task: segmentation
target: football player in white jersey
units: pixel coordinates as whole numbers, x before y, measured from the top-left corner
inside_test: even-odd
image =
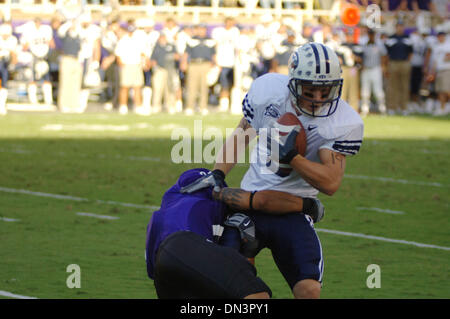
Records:
[[[272,139],[271,143],[258,143],[251,155],[250,166],[241,183],[241,189],[252,193],[254,201],[259,196],[258,191],[267,190],[281,191],[304,198],[315,199],[319,192],[332,196],[339,188],[344,174],[347,157],[358,153],[363,137],[363,122],[357,112],[346,102],[340,99],[342,86],[341,69],[337,55],[333,50],[322,44],[311,42],[300,47],[290,56],[288,76],[274,73],[264,75],[254,81],[243,102],[243,117],[235,131],[227,140],[221,152],[218,154],[212,175],[220,190],[221,182],[234,166],[239,158],[238,150],[245,149],[253,138],[257,136],[264,142],[264,133],[270,137],[270,130],[278,118],[286,112],[294,113],[302,123],[307,139],[306,156],[299,155],[295,147],[295,140],[298,130],[292,130],[285,138]],[[256,225],[256,237],[260,242],[255,254],[265,247],[271,249],[275,262],[291,288],[295,298],[319,298],[323,272],[323,257],[320,242],[310,217],[305,214],[269,215],[258,212],[248,213]],[[292,169],[288,174],[283,174],[280,170],[269,165],[273,159],[288,163]],[[278,147],[279,159],[273,158],[272,151]],[[304,201],[303,205],[310,205],[319,202],[310,200],[308,204]]]
[[[34,20],[21,26],[19,31],[22,31],[21,41],[25,51],[29,50],[33,57],[32,70],[33,74],[33,78],[28,87],[28,94],[30,103],[35,104],[39,103],[37,96],[37,81],[43,81],[42,88],[45,104],[53,104],[52,89],[52,85],[50,81],[48,58],[51,43],[53,40],[53,31],[49,25],[42,24],[40,18],[35,18]]]
[[[0,25],[0,115],[5,115],[7,112],[6,105],[8,94],[8,90],[7,83],[9,79],[9,67],[17,63],[17,56],[16,49],[17,51],[18,42],[17,38],[12,34],[12,26],[8,23],[4,23]]]

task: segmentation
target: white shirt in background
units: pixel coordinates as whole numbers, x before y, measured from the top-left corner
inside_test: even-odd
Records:
[[[233,27],[229,29],[222,27],[216,27],[212,32],[212,38],[217,42],[216,49],[216,62],[220,67],[224,67],[233,68],[235,63],[236,55],[237,50],[239,46],[239,40],[240,32],[237,27]]]

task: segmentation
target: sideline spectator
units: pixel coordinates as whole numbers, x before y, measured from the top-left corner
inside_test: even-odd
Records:
[[[17,48],[18,44],[17,38],[12,34],[12,26],[8,23],[3,23],[0,27],[0,90],[0,115],[4,115],[7,113],[6,104],[8,96],[8,88],[7,83],[9,79],[9,70],[10,66],[15,65],[17,60],[16,54],[15,52]]]
[[[213,28],[212,37],[216,42],[216,63],[221,69],[219,77],[219,81],[221,88],[219,100],[219,111],[224,112],[228,112],[230,105],[230,93],[234,83],[234,68],[237,58],[239,44],[238,42],[240,33],[239,29],[235,26],[235,20],[231,17],[225,17],[225,26]]]
[[[385,76],[388,80],[386,101],[387,103],[388,113],[392,114],[396,113],[400,113],[404,115],[407,113],[407,102],[409,101],[410,89],[410,81],[404,79],[410,79],[411,67],[412,46],[408,36],[405,34],[403,22],[399,21],[396,27],[396,33],[386,40],[385,44],[388,52],[389,60],[387,72]]]
[[[119,39],[120,25],[119,20],[113,19],[107,26],[102,36],[101,42],[103,50],[103,55],[100,68],[104,74],[104,80],[107,84],[104,93],[104,99],[106,102],[104,105],[105,110],[110,111],[114,109],[118,109],[119,75],[119,71],[115,54],[115,50]]]
[[[175,111],[179,113],[183,111],[183,95],[186,84],[186,75],[187,65],[182,65],[183,63],[181,60],[186,50],[188,41],[192,38],[193,34],[193,26],[185,26],[178,32],[176,40],[176,50],[181,59],[177,62],[177,67],[179,74],[180,83],[180,87],[177,92],[176,99],[177,99],[176,104]]]
[[[187,72],[186,85],[187,93],[186,114],[191,115],[194,113],[195,103],[198,97],[198,103],[199,109],[202,115],[208,114],[208,90],[207,75],[214,63],[215,49],[215,43],[207,34],[207,28],[203,25],[197,25],[194,30],[194,35],[192,39],[188,41],[186,52],[183,59],[187,66]]]
[[[168,43],[171,44],[175,45],[178,33],[179,33],[180,29],[180,28],[177,24],[174,18],[170,17],[168,17],[165,21],[163,29],[161,31],[162,34],[164,34]]]
[[[343,82],[341,98],[349,103],[349,104],[355,111],[359,112],[360,79],[359,75],[360,51],[361,47],[354,43],[354,34],[352,29],[348,29],[345,36],[345,41],[337,48],[336,52],[342,60],[342,74]]]
[[[293,30],[289,29],[286,31],[287,35],[286,39],[282,41],[281,45],[277,48],[277,52],[273,61],[272,66],[272,70],[275,72],[287,75],[289,74],[288,62],[291,55],[295,50],[298,46],[300,44],[296,42],[296,38],[295,34]]]
[[[59,64],[58,99],[57,103],[58,107],[61,112],[80,112],[80,94],[82,83],[82,76],[83,68],[78,58],[81,48],[81,28],[77,20],[68,20],[67,22],[63,23],[58,30],[58,34],[62,39],[61,54]]]
[[[150,67],[150,58],[156,44],[158,40],[160,33],[154,29],[154,21],[150,19],[138,19],[136,22],[136,26],[139,30],[136,30],[136,36],[138,40],[143,46],[142,50],[144,54],[144,85],[142,91],[142,113],[145,115],[150,114],[152,109],[151,103],[152,93],[151,83],[152,77],[152,71]]]
[[[450,101],[450,40],[446,39],[446,33],[442,31],[437,34],[438,44],[434,46],[432,51],[431,66],[429,77],[435,81],[435,89],[438,94],[438,98],[440,103],[440,107],[437,107],[434,113],[435,116],[442,116],[447,114],[450,110],[450,105],[447,109],[446,103]]]
[[[88,105],[89,96],[90,92],[90,88],[98,87],[101,83],[101,80],[99,72],[101,53],[101,28],[93,23],[90,12],[85,12],[78,18],[81,26],[80,32],[81,42],[81,48],[79,58],[83,66],[82,89],[80,95],[80,112],[84,112]]]
[[[308,22],[305,22],[303,25],[302,32],[302,36],[306,43],[307,42],[314,42],[313,35],[314,34],[312,24]]]
[[[58,30],[61,25],[61,21],[58,16],[54,16],[50,21],[50,25],[52,29],[53,37],[52,36],[53,41],[50,44],[50,49],[48,61],[49,65],[50,73],[50,82],[52,83],[53,93],[53,97],[55,101],[57,97],[58,82],[59,62],[59,56],[61,51],[62,43],[60,38],[58,34]]]
[[[183,73],[180,69],[179,61],[178,57],[179,57],[184,53],[184,49],[186,44],[185,42],[187,34],[186,32],[181,30],[174,18],[169,17],[165,20],[164,27],[161,32],[166,36],[167,41],[170,45],[174,45],[177,54],[176,63],[175,67],[179,77],[177,81],[178,85],[175,89],[176,89],[175,96],[176,101],[175,104],[175,108],[170,108],[172,114],[179,111],[181,112],[183,107],[182,104],[182,91],[181,82],[183,77]]]
[[[161,112],[164,99],[165,108],[171,115],[176,112],[175,104],[176,98],[176,91],[180,88],[179,77],[176,67],[176,62],[179,58],[174,44],[168,42],[167,37],[164,33],[161,33],[156,45],[151,56],[150,63],[152,70],[152,92],[153,98],[152,109],[153,107],[152,113],[157,113]]]
[[[330,24],[325,22],[326,23],[321,23],[322,27],[322,28],[317,31],[313,33],[313,41],[316,42],[321,43],[325,43],[329,41],[332,37],[332,31],[331,26]],[[353,43],[353,42],[354,41],[350,42]]]
[[[423,75],[425,67],[425,58],[429,49],[427,44],[425,40],[426,32],[425,30],[414,31],[410,36],[410,38],[412,45],[412,49],[413,53],[411,59],[411,66],[410,89],[410,99],[411,101],[408,105],[408,109],[413,112],[422,110],[420,98],[420,90],[422,86],[423,80]]]
[[[240,72],[237,76],[241,78],[240,88],[246,91],[250,88],[251,83],[258,75],[258,66],[260,63],[259,56],[256,47],[256,41],[257,41],[254,28],[250,27],[244,27],[240,30],[239,41],[240,45],[238,49],[238,56],[237,58]]]
[[[368,31],[368,42],[364,47],[362,53],[362,64],[363,66],[361,72],[361,116],[365,116],[369,113],[370,107],[370,102],[371,92],[375,95],[380,113],[385,114],[386,113],[385,98],[385,94],[383,88],[383,71],[386,67],[387,59],[387,49],[375,40],[376,34],[374,30],[370,29]]]
[[[28,92],[29,102],[32,104],[37,104],[39,103],[37,95],[37,82],[42,82],[42,89],[44,97],[44,103],[49,105],[53,104],[52,89],[52,85],[50,81],[50,72],[48,60],[51,43],[53,40],[53,32],[50,26],[42,24],[40,18],[35,18],[34,20],[26,23],[17,28],[17,32],[22,34],[20,40],[23,45],[24,51],[29,51],[32,55],[32,80],[28,86]]]
[[[123,115],[128,113],[128,96],[130,89],[133,89],[133,101],[136,112],[140,113],[142,110],[142,97],[141,92],[144,81],[142,62],[144,55],[141,45],[133,35],[136,27],[129,23],[128,25],[121,28],[122,35],[119,40],[115,52],[119,69],[119,81],[120,85],[119,94],[119,113]]]
[[[255,26],[255,32],[257,39],[257,47],[261,58],[263,63],[263,70],[259,76],[267,73],[271,71],[272,60],[274,59],[276,52],[276,45],[275,40],[279,37],[278,32],[280,25],[279,21],[274,21],[273,17],[269,14],[265,14],[260,18],[261,23]]]

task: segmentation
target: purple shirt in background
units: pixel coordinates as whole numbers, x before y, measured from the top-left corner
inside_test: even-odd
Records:
[[[147,227],[146,249],[147,267],[148,276],[153,279],[156,254],[160,244],[169,235],[178,231],[191,231],[203,236],[209,240],[213,241],[212,225],[222,224],[226,211],[226,207],[223,203],[213,200],[211,194],[211,188],[198,191],[191,194],[182,194],[179,192],[181,187],[185,186],[208,173],[210,170],[202,169],[193,169],[185,172],[181,175],[176,184],[169,189],[164,195],[162,201],[161,208],[153,213],[152,217]]]
[[[54,29],[52,29],[53,33],[53,39],[55,46],[55,50],[59,51],[62,50],[62,40],[60,36],[58,34],[58,30]]]

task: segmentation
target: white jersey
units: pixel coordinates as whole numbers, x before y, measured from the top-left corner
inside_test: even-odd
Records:
[[[446,41],[442,43],[438,42],[432,49],[432,51],[431,62],[437,72],[446,71],[446,70],[450,70],[450,41],[446,40],[448,41]]]
[[[141,48],[139,49],[146,57],[150,58],[156,44],[159,38],[160,34],[158,31],[154,30],[147,32],[145,30],[139,29],[133,32],[133,39],[134,39],[140,44]]]
[[[0,59],[3,59],[8,60],[11,58],[11,54],[12,52],[16,52],[18,44],[18,41],[16,37],[12,35],[8,36],[6,39],[1,36],[0,37]]]
[[[217,65],[222,67],[233,68],[235,64],[236,52],[239,45],[238,40],[239,40],[240,32],[237,27],[233,27],[229,29],[222,27],[217,27],[212,30],[211,38],[217,42],[216,51],[216,59]]]
[[[79,30],[79,33],[81,41],[81,48],[79,54],[80,60],[91,59],[93,56],[96,43],[101,37],[101,28],[95,24],[91,24],[85,28],[81,27]]]
[[[21,41],[23,44],[27,44],[31,53],[38,58],[42,58],[46,57],[49,51],[50,47],[50,42],[53,37],[53,32],[50,26],[41,24],[37,27],[34,22],[23,25],[23,31]]]
[[[322,149],[328,149],[349,156],[355,155],[361,146],[363,135],[363,121],[357,112],[344,101],[340,100],[335,113],[327,117],[311,117],[303,114],[297,117],[302,122],[307,138],[306,158],[311,161],[320,163],[318,151]],[[262,128],[271,128],[273,122],[286,112],[296,113],[290,101],[290,93],[287,87],[289,76],[273,73],[269,73],[258,78],[253,83],[243,102],[243,113],[248,123],[259,133]],[[271,190],[277,190],[304,197],[316,197],[319,191],[310,185],[293,169],[288,176],[284,177],[279,176],[266,167],[267,160],[267,150],[265,143],[258,143],[251,153],[250,166],[241,183],[241,188],[248,191]]]
[[[116,47],[115,51],[115,55],[120,58],[121,62],[127,65],[140,65],[142,62],[142,55],[144,54],[142,44],[136,38],[127,34],[120,39]]]

